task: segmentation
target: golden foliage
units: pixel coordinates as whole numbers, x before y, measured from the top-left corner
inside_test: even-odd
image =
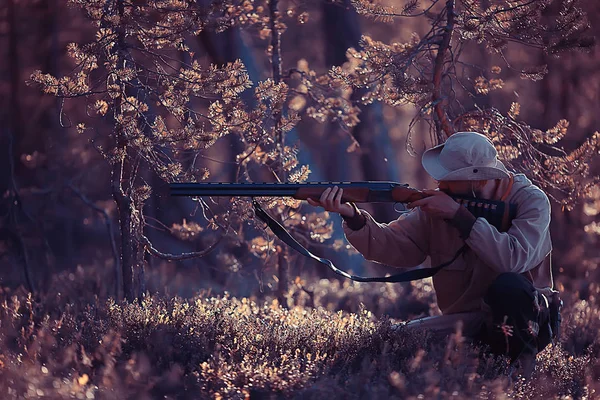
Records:
[[[484,94],[488,94],[490,91],[500,89],[505,85],[502,79],[494,78],[489,80],[482,76],[480,76],[475,79],[475,89],[477,93]]]
[[[97,100],[94,104],[95,112],[102,116],[106,115],[109,109],[109,106],[107,102],[103,100]]]
[[[306,165],[301,165],[300,168],[290,174],[288,178],[288,181],[292,183],[302,183],[307,181],[310,173],[311,172],[310,168]]]
[[[277,248],[273,245],[273,241],[267,241],[263,236],[257,236],[251,240],[249,244],[249,248],[252,253],[258,257],[263,258],[267,258],[269,253],[275,253]]]
[[[508,116],[513,119],[517,119],[516,118],[520,113],[520,111],[521,107],[519,103],[513,102],[512,101],[510,108],[510,109],[508,112]]]
[[[534,138],[535,141],[550,144],[555,144],[560,140],[566,135],[569,123],[566,119],[561,119],[556,126],[552,128],[547,130],[544,135],[539,135],[539,131]]]
[[[551,0],[538,0],[523,2],[519,1],[499,3],[488,3],[486,7],[476,0],[463,0],[461,12],[457,16],[458,30],[462,40],[475,40],[479,43],[485,43],[488,49],[494,52],[502,52],[509,42],[518,42],[529,46],[542,48],[549,53],[555,53],[576,48],[588,49],[592,44],[586,32],[589,25],[586,16],[580,8],[575,6],[573,1],[560,1],[553,6],[560,6],[559,16],[553,25],[544,22],[544,12],[551,4]],[[538,72],[528,72],[524,69],[523,76],[534,80],[541,79]]]

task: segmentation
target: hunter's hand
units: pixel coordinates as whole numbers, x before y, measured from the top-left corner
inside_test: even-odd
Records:
[[[410,208],[420,207],[423,212],[434,218],[451,219],[454,217],[460,206],[457,202],[444,192],[437,190],[424,190],[423,192],[430,196],[425,198],[418,200],[408,204],[407,207]]]
[[[328,188],[321,194],[319,201],[316,201],[310,198],[307,199],[308,203],[313,206],[319,206],[323,207],[326,211],[340,213],[342,216],[351,217],[354,215],[354,210],[350,204],[346,202],[342,205],[341,200],[343,192],[343,189],[336,186],[332,187]]]

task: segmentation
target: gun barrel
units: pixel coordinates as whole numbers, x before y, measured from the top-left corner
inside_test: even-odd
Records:
[[[178,196],[293,196],[300,187],[295,184],[263,183],[172,183],[170,185],[171,195]]]

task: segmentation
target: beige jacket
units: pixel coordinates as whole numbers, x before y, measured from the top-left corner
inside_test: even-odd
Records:
[[[417,267],[430,257],[432,267],[450,260],[466,241],[468,250],[451,264],[439,271],[433,278],[438,305],[443,314],[470,313],[486,310],[483,298],[490,284],[502,272],[512,272],[524,274],[538,289],[550,289],[553,285],[550,258],[552,247],[549,229],[550,217],[550,205],[547,196],[524,175],[516,174],[507,201],[517,204],[517,214],[509,231],[501,233],[483,218],[477,219],[468,238],[464,242],[460,237],[457,229],[441,219],[430,218],[418,208],[387,224],[378,223],[365,210],[366,225],[355,232],[343,221],[344,233],[350,244],[368,260],[401,268]],[[508,186],[506,179],[496,181],[496,188],[488,198],[498,199]]]

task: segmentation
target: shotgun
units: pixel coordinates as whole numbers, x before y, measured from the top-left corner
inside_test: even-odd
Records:
[[[260,197],[292,197],[299,200],[313,199],[318,201],[325,188],[337,186],[343,189],[342,202],[352,202],[361,203],[381,202],[410,203],[428,196],[417,189],[411,187],[407,184],[383,181],[361,181],[357,182],[321,182],[299,183],[170,183],[171,196],[237,196]]]
[[[172,196],[189,196],[193,197],[210,196],[282,197],[292,197],[299,200],[313,199],[318,200],[323,192],[330,187],[337,186],[343,189],[342,202],[354,202],[358,203],[377,202],[409,203],[427,197],[425,193],[406,184],[384,181],[359,181],[357,182],[328,182],[292,183],[169,183],[170,191]],[[468,248],[466,244],[459,249],[451,260],[435,267],[409,270],[399,274],[383,277],[364,277],[352,275],[337,268],[330,260],[316,256],[294,239],[284,227],[266,212],[262,208],[258,202],[253,199],[253,206],[257,217],[264,221],[278,238],[300,253],[321,263],[326,265],[334,272],[346,278],[361,282],[404,282],[431,277],[441,269],[450,264]],[[454,200],[465,207],[477,217],[482,217],[502,231],[507,230],[511,220],[516,214],[516,205],[504,202],[464,197],[452,196]]]

